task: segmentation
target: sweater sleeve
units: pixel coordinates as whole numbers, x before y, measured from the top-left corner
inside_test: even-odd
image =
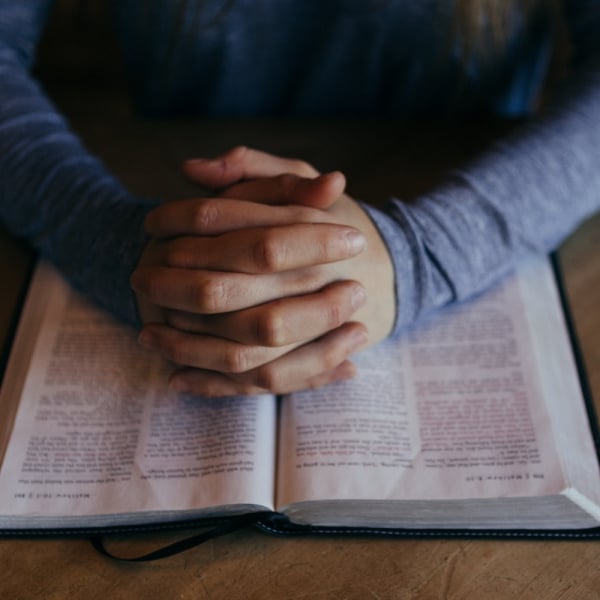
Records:
[[[450,302],[466,298],[481,291],[506,274],[529,252],[551,252],[582,221],[600,209],[600,38],[596,35],[600,28],[600,10],[597,3],[571,2],[570,20],[575,46],[574,63],[569,78],[549,101],[542,113],[513,135],[499,142],[467,168],[452,174],[448,181],[409,205],[393,197],[383,211],[367,209],[380,231],[391,253],[396,275],[397,317],[394,334],[423,315]]]
[[[129,285],[129,277],[146,242],[142,224],[150,204],[131,195],[111,176],[100,162],[89,154],[30,74],[29,69],[33,61],[36,45],[52,5],[51,0],[31,0],[27,2],[0,1],[0,160],[0,219],[14,235],[26,238],[48,259],[56,265],[73,284],[121,319],[131,324],[137,323],[137,312],[134,298]]]

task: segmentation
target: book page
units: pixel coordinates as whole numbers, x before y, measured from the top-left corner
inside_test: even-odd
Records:
[[[358,376],[355,380],[285,398],[282,402],[277,497],[278,506],[309,500],[410,500],[480,498],[539,495],[560,493],[567,485],[543,396],[542,374],[534,348],[521,287],[527,276],[524,271],[474,300],[441,311],[398,340],[386,342],[356,357]],[[582,404],[576,387],[573,402]],[[551,332],[555,323],[544,323]],[[544,259],[541,269],[548,268]]]
[[[561,308],[560,294],[549,269],[534,268],[532,264],[526,271],[526,277],[520,278],[520,287],[527,310],[526,314],[529,327],[537,333],[532,338],[534,354],[541,373],[542,392],[550,412],[560,417],[551,421],[559,458],[569,486],[565,494],[592,515],[600,522],[600,469],[589,421],[583,411],[584,398],[572,349],[565,315]]]
[[[275,427],[275,400],[272,396],[219,399],[204,399],[172,393],[166,387],[169,365],[140,348],[133,333],[71,291],[51,268],[44,265],[34,281],[25,314],[42,311],[38,338],[17,339],[17,345],[36,341],[12,434],[0,472],[0,522],[15,522],[30,515],[65,517],[165,511],[188,511],[230,504],[272,506]],[[8,379],[3,389],[3,399],[19,391],[19,382]]]

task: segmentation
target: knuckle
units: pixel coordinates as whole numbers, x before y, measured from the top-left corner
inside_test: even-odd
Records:
[[[237,145],[228,150],[223,157],[235,163],[243,162],[247,155],[249,151],[248,147],[244,145]]]
[[[232,346],[225,351],[222,357],[223,367],[223,371],[231,373],[244,373],[249,370],[250,364],[250,358],[248,349],[243,346]]]
[[[237,180],[239,174],[244,172],[249,150],[245,145],[237,145],[226,152],[221,159],[221,167],[223,175],[227,178],[232,177]]]
[[[276,272],[280,270],[285,266],[287,258],[287,247],[276,237],[267,231],[263,233],[260,239],[255,242],[252,253],[255,265],[260,272]]]
[[[219,215],[219,208],[218,203],[210,199],[208,200],[203,200],[196,203],[192,212],[191,218],[193,230],[199,233],[206,231],[210,231],[218,221]]]
[[[335,298],[334,300],[328,303],[325,309],[325,320],[326,324],[329,329],[334,329],[340,326],[344,321],[344,317],[341,304],[340,305]]]
[[[226,312],[228,300],[228,287],[220,276],[209,276],[203,278],[191,286],[190,294],[192,303],[200,312],[211,313]]]
[[[339,249],[340,245],[337,239],[324,235],[322,231],[317,230],[317,237],[314,244],[316,250],[316,254],[319,258],[319,259],[327,262],[339,255]]]
[[[259,315],[256,322],[256,333],[257,343],[269,347],[276,347],[285,345],[286,341],[285,320],[279,311],[275,309],[271,309],[263,314]]]

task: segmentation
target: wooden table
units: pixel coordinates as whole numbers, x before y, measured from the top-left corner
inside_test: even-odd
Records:
[[[332,598],[350,600],[401,598],[514,598],[575,599],[600,598],[600,542],[552,542],[440,540],[419,541],[353,538],[278,538],[250,529],[233,533],[171,558],[146,565],[123,564],[100,557],[86,540],[0,540],[0,598],[97,599],[135,598],[255,599]],[[352,195],[378,203],[390,192],[406,197],[419,193],[437,179],[444,165],[455,164],[481,147],[486,136],[497,132],[488,126],[485,136],[464,133],[483,130],[479,126],[441,128],[425,125],[408,128],[399,123],[233,122],[167,122],[149,123],[131,118],[124,109],[110,110],[110,118],[101,116],[108,108],[91,98],[70,107],[74,126],[130,188],[138,193],[173,198],[197,193],[179,177],[179,160],[188,155],[212,154],[240,142],[275,152],[305,157],[321,169],[339,168],[348,173]],[[583,225],[564,245],[560,253],[578,334],[596,404],[600,399],[600,216]],[[0,333],[5,339],[31,255],[24,246],[4,235],[0,235]],[[111,547],[122,554],[139,554],[174,538],[167,536],[116,540]]]

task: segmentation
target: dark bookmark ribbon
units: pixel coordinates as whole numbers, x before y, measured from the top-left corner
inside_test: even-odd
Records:
[[[113,553],[106,548],[104,536],[100,535],[95,536],[90,539],[92,546],[101,554],[109,558],[125,562],[148,562],[165,558],[175,555],[197,546],[211,539],[228,534],[248,526],[253,525],[262,519],[273,514],[268,512],[256,512],[232,517],[222,524],[192,536],[174,542],[149,553],[133,557],[125,557],[119,556]]]

